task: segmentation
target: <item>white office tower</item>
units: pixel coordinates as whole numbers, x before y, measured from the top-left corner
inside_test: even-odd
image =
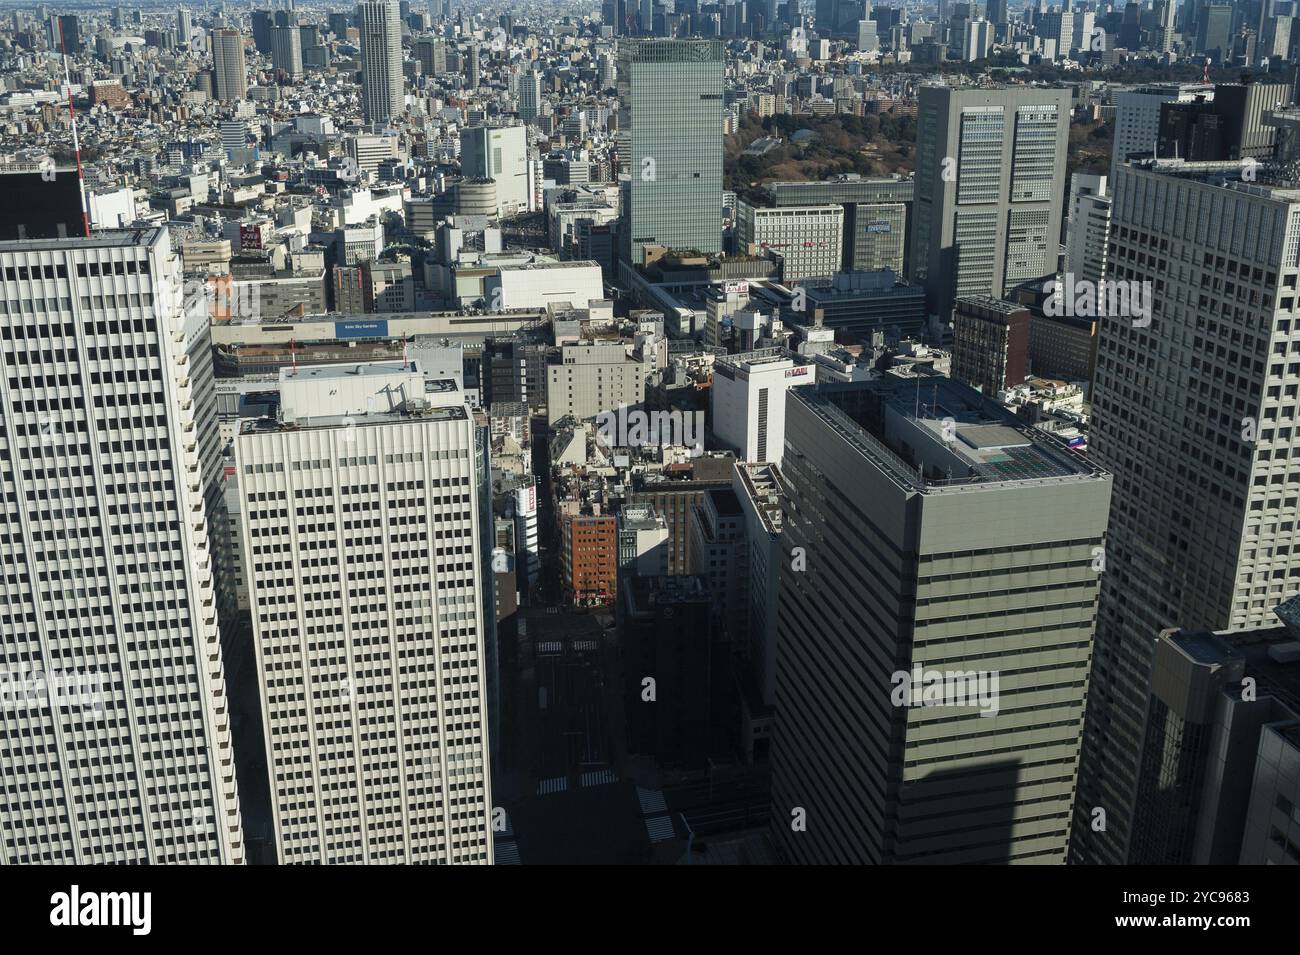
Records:
[[[479,126],[466,128],[461,131],[461,165],[464,176],[474,179],[491,179],[496,183],[497,216],[509,216],[528,211],[530,191],[526,126],[521,125],[509,126]]]
[[[1067,212],[1068,218],[1065,272],[1076,280],[1099,282],[1105,278],[1111,210],[1111,197],[1107,194],[1107,176],[1075,172],[1071,177],[1070,196]]]
[[[278,855],[280,863],[492,863],[480,508],[476,504],[475,424],[464,405],[437,407],[402,362],[323,367],[286,387],[288,419],[248,422],[236,439],[244,538]]]
[[[1294,312],[1300,264],[1300,194],[1288,183],[1246,182],[1242,162],[1204,163],[1163,160],[1143,165],[1121,164],[1114,175],[1110,279],[1151,286],[1150,309],[1133,317],[1102,317],[1099,327],[1088,456],[1115,475],[1075,829],[1077,855],[1082,861],[1124,862],[1134,841],[1133,805],[1143,744],[1150,671],[1155,640],[1164,629],[1239,630],[1272,624],[1274,607],[1296,592],[1300,563],[1296,532],[1300,445],[1296,396],[1300,372],[1300,329]],[[1105,811],[1105,831],[1092,828],[1097,808]]]
[[[962,41],[962,59],[967,62],[987,59],[992,49],[994,35],[993,24],[984,19],[966,20]]]
[[[186,316],[181,304],[180,268],[165,229],[99,233],[93,238],[0,242],[0,566],[0,629],[5,657],[0,674],[0,766],[0,863],[243,863],[244,854],[205,500],[220,463],[206,310]]]
[[[715,359],[710,418],[715,438],[724,445],[735,450],[739,461],[780,464],[784,450],[786,393],[793,386],[811,384],[815,381],[813,366],[794,359],[783,348],[768,348]]]
[[[1215,88],[1211,85],[1198,83],[1164,83],[1147,85],[1117,93],[1114,100],[1116,117],[1111,162],[1112,177],[1117,166],[1135,154],[1155,155],[1158,143],[1161,105],[1172,102],[1190,102],[1200,97],[1212,102]]]
[[[877,31],[877,24],[872,20],[860,20],[857,25],[857,43],[859,52],[877,52],[880,46]]]
[[[303,74],[303,66],[300,31],[297,25],[292,26],[277,26],[272,29],[272,64],[274,69],[283,72],[291,79],[300,79]]]
[[[214,97],[225,102],[231,102],[247,98],[246,66],[243,37],[237,29],[216,29],[211,32],[213,64]]]
[[[364,117],[367,123],[384,123],[403,112],[404,106],[400,12],[397,0],[368,0],[359,5],[359,18],[362,64],[362,97]]]

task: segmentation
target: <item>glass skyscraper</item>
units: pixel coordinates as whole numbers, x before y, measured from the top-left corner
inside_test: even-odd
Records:
[[[631,176],[625,184],[624,209],[630,260],[640,264],[645,246],[660,245],[675,249],[717,253],[721,251],[723,164],[723,44],[716,40],[672,40],[656,39],[627,40],[620,44],[618,65],[619,123],[619,155],[623,170]]]

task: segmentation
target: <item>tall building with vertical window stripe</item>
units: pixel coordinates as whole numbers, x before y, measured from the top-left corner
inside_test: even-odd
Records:
[[[247,77],[243,35],[238,30],[222,28],[210,31],[213,60],[214,98],[227,102],[244,99],[247,95]]]
[[[623,207],[632,264],[640,264],[642,250],[649,245],[712,253],[721,252],[723,171],[723,100],[724,68],[723,45],[720,40],[684,40],[652,38],[621,41],[618,51],[617,88],[620,107],[618,126],[618,153],[621,166],[629,175]]]
[[[910,258],[914,280],[926,286],[928,310],[946,322],[951,316],[955,298],[965,295],[987,295],[999,298],[1019,284],[1057,272],[1071,100],[1069,89],[956,89],[928,85],[920,90],[918,112],[918,154]]]
[[[253,620],[278,857],[281,863],[439,864],[492,862],[482,555],[474,422],[463,405],[433,406],[390,364],[313,369],[315,390],[297,390],[294,405],[312,410],[310,418],[250,421],[236,438],[244,553]]]
[[[402,70],[401,18],[398,0],[366,0],[359,5],[359,19],[362,62],[362,103],[365,122],[373,124],[384,123],[404,111],[404,78]]]
[[[94,238],[0,242],[0,665],[0,767],[0,863],[241,863],[244,854],[208,523],[220,528],[220,461],[207,310],[184,308],[179,265],[165,229],[98,233]]]
[[[775,664],[775,715],[772,746],[772,835],[786,860],[801,863],[1062,863],[1066,859],[1100,580],[1094,562],[1105,531],[1111,479],[1056,439],[1021,422],[965,385],[942,378],[886,379],[796,389],[788,396],[785,452],[780,477],[784,513]]]

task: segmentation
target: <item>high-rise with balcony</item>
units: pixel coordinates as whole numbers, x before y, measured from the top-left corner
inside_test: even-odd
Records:
[[[236,438],[244,556],[253,623],[278,859],[282,864],[491,864],[490,777],[484,603],[483,539],[480,533],[474,421],[464,404],[433,401],[420,373],[408,362],[321,367],[282,375],[282,417],[249,421]]]
[[[1087,460],[962,384],[940,376],[908,379],[887,376],[876,381],[796,389],[788,398],[785,458],[779,478],[784,503],[772,753],[772,834],[786,860],[801,863],[1060,863],[1066,861],[1099,585],[1094,562],[1104,536],[1111,479]]]
[[[1238,630],[1271,621],[1273,609],[1300,586],[1300,550],[1294,546],[1300,490],[1300,422],[1297,407],[1300,376],[1300,191],[1291,183],[1269,184],[1262,168],[1255,183],[1243,181],[1242,162],[1193,163],[1161,159],[1116,168],[1108,279],[1151,284],[1153,308],[1145,318],[1101,317],[1088,455],[1115,476],[1079,795],[1074,854],[1080,861],[1121,863],[1132,857],[1134,804],[1145,736],[1146,704],[1155,640],[1167,628]]]
[[[208,522],[224,527],[210,505],[219,500],[220,459],[207,310],[183,307],[179,259],[173,254],[166,229],[98,233],[95,237],[0,243],[0,630],[4,657],[0,744],[5,783],[0,792],[0,863],[241,863],[244,853]]]
[[[721,252],[723,169],[723,43],[718,40],[681,40],[652,38],[620,42],[617,76],[619,105],[618,154],[623,170],[631,176],[624,181],[624,212],[630,261],[640,265],[644,248],[654,246],[711,253]]]
[[[926,286],[928,311],[946,321],[951,317],[955,298],[965,295],[987,295],[1000,298],[1019,284],[1056,273],[1061,224],[1071,93],[1064,89],[960,89],[926,85],[919,93],[917,174],[913,212],[911,267],[915,281]]]
[[[362,72],[362,102],[365,121],[372,124],[384,123],[404,111],[404,79],[402,70],[401,19],[398,0],[367,0],[359,5],[359,22],[361,38]]]

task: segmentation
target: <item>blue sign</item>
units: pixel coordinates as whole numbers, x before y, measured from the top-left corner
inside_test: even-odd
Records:
[[[387,320],[351,320],[335,322],[335,337],[342,339],[371,338],[384,338],[389,337]]]

